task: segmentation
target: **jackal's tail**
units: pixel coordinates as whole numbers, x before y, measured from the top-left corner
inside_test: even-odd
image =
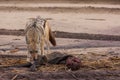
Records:
[[[55,36],[52,32],[50,28],[49,30],[49,40],[53,46],[56,46],[56,43]]]

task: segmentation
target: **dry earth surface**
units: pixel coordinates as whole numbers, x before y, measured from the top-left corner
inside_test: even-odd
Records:
[[[98,0],[93,0],[92,2],[89,0],[79,1],[81,0],[57,0],[59,1],[53,0],[33,0],[35,1],[29,0],[1,0],[0,5],[0,68],[0,80],[61,80],[59,79],[66,80],[120,80],[120,39],[119,37],[120,33],[119,28],[120,30],[120,21],[119,23],[120,15],[120,9],[119,0],[113,0],[115,1],[109,0],[102,0],[104,1]],[[38,71],[34,72],[29,71],[29,68],[19,67],[21,68],[12,67],[6,68],[2,68],[2,66],[10,66],[12,65],[25,63],[25,57],[27,53],[27,50],[23,32],[23,30],[28,19],[36,16],[40,16],[49,20],[50,25],[56,36],[57,45],[58,46],[54,47],[51,46],[51,53],[58,51],[56,52],[71,54],[81,59],[82,65],[80,69],[76,71],[69,71],[65,65],[52,65],[42,66],[38,68]],[[59,33],[57,32],[63,32],[61,33],[57,34]],[[65,32],[70,32],[68,33],[63,33]],[[77,37],[76,35],[77,32]],[[85,33],[83,34],[80,33]],[[87,32],[87,37],[86,35]]]

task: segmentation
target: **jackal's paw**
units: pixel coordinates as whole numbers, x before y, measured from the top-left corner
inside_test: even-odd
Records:
[[[36,65],[34,64],[32,64],[30,68],[30,71],[37,71]]]

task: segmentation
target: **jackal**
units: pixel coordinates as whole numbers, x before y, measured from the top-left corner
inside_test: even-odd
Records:
[[[44,48],[44,44],[46,44],[47,48],[47,50],[48,54],[50,49],[49,46],[50,46],[49,41],[50,41],[53,46],[56,46],[56,41],[54,36],[52,32],[48,22],[47,20],[40,17],[36,17],[38,18],[31,18],[29,22],[26,24],[25,35],[27,45],[28,51],[28,55],[27,60],[31,62],[34,62],[37,58],[38,60],[38,56],[43,56],[45,55]]]

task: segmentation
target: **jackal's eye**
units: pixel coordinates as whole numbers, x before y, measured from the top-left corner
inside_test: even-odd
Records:
[[[35,51],[35,53],[38,53],[38,51]]]
[[[32,50],[34,51],[30,51],[30,53],[38,53],[38,51],[36,50]]]
[[[33,51],[30,51],[30,53],[33,53]]]

